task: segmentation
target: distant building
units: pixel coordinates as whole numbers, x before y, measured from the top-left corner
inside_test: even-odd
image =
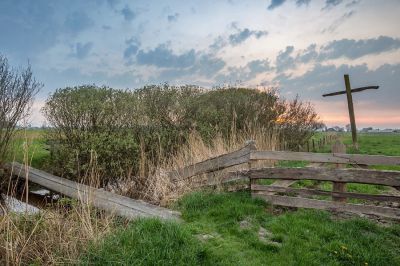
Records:
[[[344,132],[345,130],[343,127],[335,126],[334,127],[328,128],[325,130],[328,132]]]
[[[364,128],[360,130],[361,131],[359,132],[366,133],[373,130],[373,128],[371,127],[366,127],[368,128]]]
[[[393,129],[384,129],[379,132],[383,133],[393,133],[396,131]]]

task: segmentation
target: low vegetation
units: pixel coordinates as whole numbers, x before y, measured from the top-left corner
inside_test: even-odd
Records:
[[[175,87],[167,85],[149,86],[133,91],[123,91],[104,87],[88,86],[60,89],[50,96],[43,110],[46,117],[52,127],[47,138],[53,143],[52,158],[53,171],[60,175],[78,180],[88,169],[89,162],[96,161],[102,185],[106,185],[109,181],[119,179],[133,179],[154,174],[150,165],[160,166],[167,158],[176,155],[182,145],[187,144],[192,134],[199,136],[205,143],[210,144],[218,136],[227,143],[237,141],[238,136],[249,135],[257,130],[261,132],[275,131],[279,139],[285,139],[289,147],[294,147],[300,143],[306,142],[320,125],[317,115],[311,105],[298,100],[286,101],[279,98],[274,91],[261,91],[252,89],[228,88],[207,90],[192,86]]]
[[[0,164],[6,160],[14,160],[117,193],[179,210],[182,214],[182,222],[162,221],[155,219],[139,219],[131,222],[106,214],[87,205],[64,198],[35,214],[15,214],[2,207],[0,219],[0,264],[11,265],[81,264],[86,265],[354,265],[400,265],[400,225],[388,223],[383,226],[364,218],[349,218],[323,211],[274,208],[261,199],[254,199],[246,192],[201,191],[197,187],[202,176],[171,184],[166,172],[215,156],[233,151],[243,146],[246,140],[255,140],[259,149],[274,150],[283,147],[292,150],[303,149],[321,123],[312,106],[297,99],[290,101],[282,100],[275,92],[240,88],[223,88],[207,90],[194,86],[175,87],[167,85],[149,86],[133,91],[116,90],[108,87],[84,86],[59,89],[49,97],[43,111],[52,127],[44,130],[23,130],[16,133],[17,123],[25,117],[33,97],[41,85],[34,80],[29,68],[20,72],[9,68],[6,60],[0,57],[0,103],[11,103],[0,107]],[[399,155],[398,135],[361,135],[360,140],[361,153]],[[347,190],[376,194],[387,188],[380,186],[349,184]],[[330,190],[331,183],[323,182],[301,181],[293,185],[299,187],[317,187]],[[277,167],[304,167],[308,162],[280,162]],[[9,188],[13,188],[10,176],[3,175],[2,182],[9,181]],[[347,145],[351,142],[348,135],[341,135]],[[330,147],[322,145],[319,152],[328,152]],[[321,132],[314,140],[324,136]],[[379,169],[388,169],[381,166],[373,166]]]
[[[327,212],[305,210],[290,212],[277,216],[273,214],[273,209],[263,201],[252,199],[245,193],[222,193],[196,192],[186,196],[178,203],[178,207],[182,212],[185,223],[180,225],[169,222],[160,222],[156,220],[145,220],[134,222],[127,228],[122,229],[94,245],[83,255],[83,264],[108,265],[112,264],[133,265],[255,265],[400,265],[400,229],[399,225],[383,227],[365,219],[337,220]]]
[[[44,265],[67,264],[78,264],[81,252],[86,249],[89,243],[93,244],[110,232],[120,224],[114,217],[105,214],[99,213],[90,206],[80,204],[73,200],[63,199],[49,209],[44,209],[40,212],[35,214],[7,212],[5,215],[0,216],[0,265]]]
[[[10,66],[7,59],[0,54],[0,166],[4,163],[6,158],[8,149],[18,124],[24,120],[29,114],[30,108],[35,95],[41,88],[43,86],[34,79],[30,66],[24,69],[15,69]],[[0,175],[0,193],[5,185],[6,180]]]

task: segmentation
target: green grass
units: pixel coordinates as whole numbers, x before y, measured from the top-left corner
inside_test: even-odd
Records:
[[[271,214],[271,207],[262,200],[253,199],[246,193],[224,193],[194,192],[179,200],[177,207],[182,213],[184,221],[180,224],[172,222],[162,222],[152,219],[133,222],[129,227],[109,236],[98,244],[93,244],[82,260],[82,264],[99,265],[400,265],[400,225],[383,227],[365,219],[333,220],[327,212],[308,210],[288,212],[278,216]],[[264,239],[260,239],[259,231],[262,226],[268,233]]]
[[[340,133],[340,138],[347,147],[347,153],[353,153],[375,155],[400,156],[400,134],[393,133],[393,134],[372,134],[367,133],[359,134],[358,137],[359,149],[355,150],[352,146],[352,139],[350,133]],[[346,189],[350,192],[355,192],[371,194],[380,194],[387,190],[385,186],[361,184],[348,184]],[[400,166],[374,165],[376,166],[370,166],[371,169],[386,170],[400,170]],[[333,185],[329,182],[323,182],[319,184],[319,188],[330,191]],[[297,182],[299,187],[306,186],[310,186],[314,183],[305,181],[306,182]],[[331,152],[330,146],[327,146],[317,152]],[[351,199],[349,202],[356,203],[363,202],[365,201]]]
[[[349,146],[347,152],[350,153],[368,154],[373,155],[399,156],[400,156],[400,133],[389,133],[385,134],[371,133],[358,134],[359,151],[350,147],[352,142],[351,134],[343,134],[342,139],[345,144]],[[371,166],[370,168],[381,170],[400,170],[400,166],[393,166],[377,165],[375,166]]]
[[[11,140],[10,151],[7,160],[10,161],[24,162],[24,156],[27,155],[28,161],[31,166],[35,168],[43,168],[47,160],[50,156],[49,151],[45,149],[46,145],[45,130],[38,130],[40,129],[30,130],[25,130],[17,131],[12,141]]]
[[[119,230],[114,234],[104,239],[98,244],[91,247],[83,259],[81,264],[88,265],[194,265],[198,264],[204,260],[204,250],[199,243],[190,233],[188,229],[175,222],[165,222],[155,219],[140,219],[130,224],[130,226]]]
[[[400,156],[400,133],[381,134],[365,133],[363,134],[358,134],[359,151],[352,149],[348,149],[348,153],[372,154],[377,155]],[[350,146],[352,143],[351,134],[343,134],[342,137],[344,143]]]

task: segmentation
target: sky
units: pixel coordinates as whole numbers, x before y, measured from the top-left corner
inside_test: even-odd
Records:
[[[143,1],[109,0],[0,0],[0,54],[7,57],[10,64],[16,67],[23,67],[30,63],[35,76],[44,86],[34,101],[31,119],[32,124],[39,126],[45,122],[40,110],[48,96],[58,88],[88,84],[104,85],[122,89],[135,89],[147,84],[168,83],[174,85],[192,84],[210,88],[217,86],[232,86],[277,88],[282,98],[291,99],[298,95],[302,100],[311,102],[326,125],[345,125],[349,122],[346,95],[323,98],[322,94],[345,89],[343,75],[349,74],[352,88],[370,85],[380,85],[378,89],[353,94],[357,127],[400,128],[400,0],[255,0]]]

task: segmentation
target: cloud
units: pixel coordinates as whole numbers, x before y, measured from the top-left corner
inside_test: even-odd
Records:
[[[271,0],[270,5],[268,7],[269,10],[272,10],[282,5],[286,0]]]
[[[274,80],[280,83],[281,90],[284,94],[289,91],[300,95],[304,98],[312,100],[321,100],[324,93],[332,92],[344,89],[344,85],[343,74],[349,74],[352,88],[371,85],[378,85],[381,87],[376,91],[368,91],[354,94],[355,102],[360,101],[371,101],[371,92],[373,97],[374,108],[383,108],[399,110],[400,94],[399,94],[400,74],[400,64],[386,64],[372,71],[364,64],[353,66],[343,64],[339,66],[331,65],[326,65],[316,64],[313,68],[300,77],[293,77],[285,75],[281,75]],[[339,96],[337,97],[330,97],[324,98],[325,102],[334,101],[345,101]]]
[[[295,68],[299,64],[305,64],[313,61],[319,63],[320,63],[326,60],[337,59],[342,58],[355,59],[368,55],[374,55],[395,50],[400,49],[400,39],[398,39],[386,36],[380,36],[376,38],[362,39],[361,40],[347,39],[335,40],[319,47],[315,44],[309,45],[306,49],[295,52],[295,51],[293,46],[289,46],[284,50],[280,51],[276,59],[276,64],[277,72],[282,72],[289,69]]]
[[[79,59],[82,59],[88,56],[93,46],[93,44],[92,42],[88,42],[83,44],[79,42],[75,45],[73,53],[71,54],[74,58],[75,57]]]
[[[322,30],[322,33],[332,33],[341,25],[348,19],[352,17],[355,13],[355,11],[353,10],[348,12],[347,12],[344,14],[339,18],[333,21],[333,22],[329,27]]]
[[[89,28],[94,25],[93,21],[85,12],[81,11],[77,11],[67,15],[67,16],[64,23],[65,27],[72,33],[75,34]]]
[[[217,75],[215,79],[217,83],[221,84],[222,83],[239,83],[246,82],[255,78],[258,74],[266,72],[272,70],[268,59],[262,60],[254,60],[249,62],[243,67],[228,67],[226,73],[221,73]]]
[[[138,64],[145,65],[153,65],[158,67],[177,68],[185,68],[190,66],[194,64],[195,60],[195,53],[194,48],[188,51],[178,55],[176,54],[164,44],[161,44],[154,49],[146,51],[142,50],[139,50],[136,57]]]
[[[56,17],[54,16],[55,12],[54,8],[50,1],[41,0],[35,1],[28,1],[18,4],[14,1],[1,0],[0,3],[0,30],[2,37],[0,43],[0,50],[4,53],[12,53],[21,57],[25,57],[45,50],[54,45],[60,32],[59,29],[60,25]],[[26,47],[28,43],[30,47]]]
[[[294,67],[295,60],[294,59],[291,55],[292,54],[294,50],[294,46],[287,46],[285,50],[284,51],[280,51],[276,59],[276,63],[277,71],[280,72],[281,72],[287,69]]]
[[[354,0],[346,4],[346,7],[352,7],[360,3],[362,1],[360,0]]]
[[[140,43],[136,38],[132,38],[126,41],[127,46],[128,45],[126,49],[124,51],[123,56],[127,63],[129,65],[133,63],[133,59],[139,49],[140,45]]]
[[[320,60],[329,59],[334,59],[344,57],[351,59],[355,59],[363,56],[373,54],[377,54],[398,49],[400,48],[400,39],[396,39],[391,37],[385,36],[379,36],[378,38],[362,39],[363,40],[346,39],[336,40],[331,42],[324,46],[322,46],[321,51],[319,56]]]
[[[326,0],[325,3],[325,8],[324,6],[323,10],[332,8],[342,3],[344,1],[342,0]]]
[[[257,31],[249,30],[248,28],[244,28],[246,29],[240,30],[238,28],[238,32],[230,35],[229,38],[229,43],[232,45],[237,45],[245,41],[251,37],[253,36],[258,39],[269,34],[268,33],[267,31]]]
[[[112,8],[115,8],[120,1],[118,0],[107,0],[107,4]]]
[[[197,59],[195,64],[191,69],[190,67],[189,72],[198,74],[202,76],[210,78],[216,75],[226,64],[222,59],[213,57],[213,55],[207,54],[203,54]]]
[[[167,16],[168,22],[175,22],[179,19],[177,18],[181,15],[178,13],[174,13],[176,14],[169,15]]]
[[[296,4],[297,6],[308,5],[309,4],[311,0],[296,0]]]
[[[217,36],[219,37],[215,38],[214,42],[209,46],[209,48],[212,52],[216,52],[218,51],[227,45],[228,43],[223,36]]]
[[[133,10],[132,11],[128,5],[125,5],[125,6],[120,12],[123,16],[125,20],[130,22],[131,21],[136,18],[136,14],[137,15]]]
[[[247,65],[248,69],[249,68],[251,75],[251,76],[255,76],[255,75],[263,72],[268,71],[272,69],[271,67],[268,59],[263,60],[257,59],[259,60],[254,60],[249,62]]]
[[[304,50],[300,51],[295,60],[296,62],[303,63],[307,63],[314,59],[315,59],[318,57],[318,53],[316,50],[316,44],[311,44]]]

